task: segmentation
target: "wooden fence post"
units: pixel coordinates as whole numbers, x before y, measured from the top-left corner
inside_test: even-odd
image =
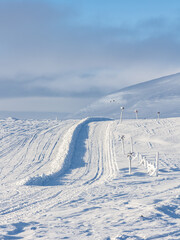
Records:
[[[157,152],[156,155],[156,176],[158,176],[159,166],[159,152]]]

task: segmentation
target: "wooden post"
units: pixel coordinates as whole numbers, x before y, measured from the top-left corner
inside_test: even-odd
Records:
[[[125,136],[123,135],[121,136],[122,146],[122,154],[125,154],[124,144],[124,140]]]
[[[132,156],[130,154],[129,159],[129,174],[131,174],[131,164]]]
[[[159,166],[159,152],[157,152],[156,155],[156,176],[158,176]]]
[[[160,118],[160,112],[157,112],[158,117],[158,121]]]
[[[133,153],[133,141],[131,136],[131,153]]]
[[[131,174],[132,164],[131,166],[132,157],[132,153],[130,151],[130,154],[129,152],[127,156],[129,160],[129,174]]]
[[[136,118],[137,120],[138,118],[138,110],[135,110]]]
[[[120,122],[121,123],[122,123],[122,119],[123,115],[124,107],[121,107]]]

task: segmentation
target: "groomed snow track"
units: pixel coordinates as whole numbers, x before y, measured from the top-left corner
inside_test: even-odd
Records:
[[[102,178],[103,180],[114,177],[118,169],[117,166],[115,156],[115,151],[113,151],[113,139],[111,135],[110,127],[111,119],[99,118],[87,118],[79,121],[69,128],[67,132],[63,135],[63,139],[55,156],[52,160],[49,169],[39,175],[32,176],[20,181],[21,184],[30,185],[37,185],[41,186],[57,185],[64,184],[71,184],[78,181],[83,179],[85,184],[90,184]],[[65,173],[68,174],[71,172],[70,181],[62,179]],[[84,145],[87,144],[87,151]],[[101,121],[101,124],[96,124]]]

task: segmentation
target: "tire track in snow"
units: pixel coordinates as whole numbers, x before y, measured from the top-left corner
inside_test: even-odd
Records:
[[[116,160],[115,146],[114,139],[112,133],[112,128],[110,128],[112,125],[112,123],[108,125],[106,133],[107,150],[106,153],[107,160],[109,163],[109,176],[110,178],[114,178],[116,175],[118,171],[118,168]]]
[[[118,171],[118,167],[116,161],[116,157],[115,152],[113,135],[111,130],[112,122],[93,122],[88,124],[89,128],[88,135],[82,138],[83,132],[87,130],[87,126],[85,126],[81,129],[82,131],[78,136],[76,143],[81,150],[81,148],[79,144],[84,144],[84,140],[88,141],[87,142],[86,147],[86,152],[83,159],[87,164],[83,167],[71,170],[68,174],[64,176],[63,180],[62,191],[60,195],[60,199],[57,201],[53,200],[50,205],[48,202],[45,207],[49,211],[56,207],[60,206],[62,207],[78,201],[81,201],[81,197],[77,197],[83,192],[86,192],[90,188],[92,184],[100,184],[104,182],[104,181],[108,181],[115,177]],[[73,154],[72,161],[82,157],[81,151]]]
[[[115,151],[113,142],[113,138],[110,126],[113,122],[110,121],[106,122],[97,123],[94,127],[93,135],[90,136],[90,148],[89,149],[92,159],[90,164],[93,166],[89,166],[89,174],[93,175],[92,177],[85,182],[85,184],[91,184],[100,181],[100,180],[105,181],[109,179],[112,179],[116,174],[118,170],[118,168],[116,162]],[[92,173],[95,172],[94,174]]]

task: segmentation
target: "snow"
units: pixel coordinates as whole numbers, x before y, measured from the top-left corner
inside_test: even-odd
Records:
[[[21,120],[10,118],[0,120],[0,179],[1,183],[0,200],[0,239],[91,239],[109,240],[128,239],[164,239],[173,240],[180,239],[180,153],[180,118],[176,118],[125,120],[121,123],[117,120],[102,118],[71,119],[62,121],[54,120]],[[156,153],[159,152],[159,169],[158,176],[150,176],[144,166],[140,165],[137,158],[138,152],[147,158],[152,164],[155,159]],[[133,140],[133,149],[135,156],[132,162],[132,173],[129,174],[129,165],[127,155],[131,149],[131,136]],[[121,138],[124,134],[125,155],[123,154]]]
[[[138,110],[138,117],[142,119],[147,118],[157,118],[157,112],[160,112],[160,117],[180,117],[180,73],[175,74],[145,82],[121,89],[121,90],[106,96],[100,99],[89,106],[83,109],[73,116],[75,117],[100,116],[111,117],[116,119],[120,117],[120,107],[125,106],[124,114],[125,118],[135,118],[135,110]]]

